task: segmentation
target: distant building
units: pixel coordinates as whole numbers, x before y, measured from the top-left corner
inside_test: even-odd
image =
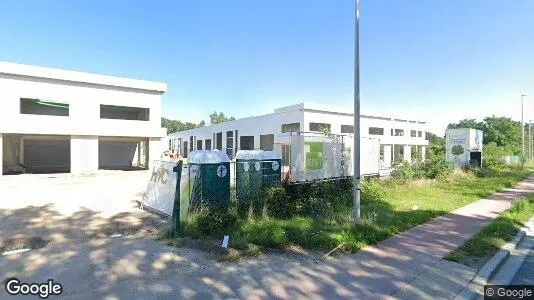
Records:
[[[56,172],[70,172],[74,173],[91,172],[100,169],[117,169],[148,168],[152,161],[160,158],[163,148],[160,140],[166,136],[166,130],[161,127],[161,97],[167,88],[166,84],[146,81],[10,63],[0,61],[0,98],[2,107],[0,111],[0,166],[3,173],[12,173],[22,170],[39,173]]]
[[[190,151],[204,149],[225,151],[232,160],[237,150],[249,150],[256,149],[281,151],[284,165],[289,165],[289,157],[286,150],[288,146],[285,137],[288,132],[321,132],[326,130],[333,134],[352,136],[354,132],[353,119],[353,112],[345,109],[337,109],[327,106],[305,103],[275,109],[274,113],[246,118],[169,134],[169,148],[178,154],[186,157]],[[362,115],[361,120],[361,137],[371,137],[380,140],[380,162],[383,167],[390,167],[393,161],[402,159],[411,160],[418,152],[423,159],[428,142],[425,138],[426,122],[385,117]]]

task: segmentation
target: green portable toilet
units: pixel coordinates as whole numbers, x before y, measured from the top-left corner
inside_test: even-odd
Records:
[[[281,180],[281,171],[282,167],[281,160],[281,154],[276,151],[262,151],[260,157],[262,163],[261,167],[262,171],[262,187],[271,187],[280,184]]]
[[[261,157],[261,150],[239,150],[236,154],[236,196],[239,201],[246,201],[258,197],[261,191],[262,182]]]
[[[230,202],[230,160],[226,154],[219,151],[197,150],[189,153],[187,158],[189,167],[190,177],[190,204],[195,207],[202,203],[218,204]]]

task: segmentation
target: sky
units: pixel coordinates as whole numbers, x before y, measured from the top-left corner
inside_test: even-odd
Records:
[[[137,0],[91,1],[49,0],[2,0],[0,7],[0,60],[4,61],[166,82],[169,88],[162,101],[163,116],[184,121],[209,120],[209,114],[215,110],[237,118],[270,113],[276,108],[301,102],[309,102],[353,107],[353,88],[355,0],[273,0],[267,1],[233,0],[222,1],[206,0],[145,1]],[[465,118],[481,119],[489,115],[508,116],[520,121],[520,95],[525,93],[525,122],[534,117],[534,0],[432,0],[360,0],[360,28],[361,100],[362,114],[405,117],[427,121],[431,132],[442,134],[449,123]]]

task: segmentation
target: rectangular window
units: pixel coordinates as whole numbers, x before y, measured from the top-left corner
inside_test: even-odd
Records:
[[[243,150],[254,150],[254,136],[241,136],[240,139],[240,149]]]
[[[417,131],[415,130],[411,130],[410,132],[410,136],[413,137],[417,137]]]
[[[371,135],[384,135],[384,128],[373,127],[369,127],[368,133]]]
[[[233,146],[234,142],[234,137],[233,139],[234,134],[233,131],[227,131],[226,134],[226,154],[230,157],[228,158],[233,159],[234,155],[234,150]]]
[[[313,132],[321,132],[325,131],[327,132],[331,132],[331,125],[326,123],[316,123],[310,122],[309,125],[309,130]]]
[[[286,124],[282,124],[281,128],[281,132],[283,133],[292,132],[300,132],[300,123],[290,123]]]
[[[60,103],[47,101],[43,101],[38,99],[20,98],[20,114],[42,115],[57,116],[69,116],[69,104]]]
[[[422,131],[418,131],[418,133],[417,131],[418,137],[422,137]]]
[[[183,152],[184,150],[183,155],[184,156],[182,157],[187,158],[188,154],[188,142],[186,141],[184,141]]]
[[[402,129],[395,129],[395,136],[404,136],[404,130]],[[391,129],[391,133],[393,136],[393,129]]]
[[[206,139],[205,142],[205,150],[212,150],[211,141],[211,139]]]
[[[260,135],[260,149],[266,151],[271,151],[273,150],[274,140],[274,134],[269,134],[265,135]]]
[[[354,126],[352,125],[341,125],[341,133],[349,133],[353,134],[354,132]]]
[[[202,150],[202,140],[197,140],[196,144],[197,142],[197,150]]]
[[[384,145],[380,145],[380,160],[383,161],[384,159],[385,150]]]
[[[222,151],[222,132],[218,132],[220,133],[216,133],[216,149],[220,151]]]
[[[106,105],[100,104],[100,119],[111,119],[130,120],[145,121],[149,121],[149,109],[147,108],[131,107],[110,105]]]

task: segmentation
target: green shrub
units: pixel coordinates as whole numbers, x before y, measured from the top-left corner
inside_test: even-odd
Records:
[[[424,165],[425,178],[432,179],[442,178],[452,173],[454,169],[452,165],[445,161],[444,155],[431,155]]]
[[[425,176],[425,172],[423,168],[421,163],[417,162],[400,161],[400,162],[395,163],[394,168],[391,174],[392,177],[398,180],[405,181],[424,178]]]
[[[494,172],[498,172],[503,170],[506,166],[504,158],[507,154],[506,149],[497,145],[497,144],[493,142],[485,145],[483,152],[483,157],[482,161],[483,167]]]
[[[218,235],[226,233],[231,230],[231,228],[237,224],[239,218],[238,217],[237,210],[234,205],[226,204],[221,204],[217,205],[203,205],[196,211],[190,215],[191,223],[190,227],[195,227],[201,233],[207,235]]]
[[[262,204],[266,209],[268,215],[273,217],[285,219],[291,217],[295,212],[296,205],[295,201],[289,198],[286,191],[286,188],[282,186],[276,186],[263,189],[260,199]]]

